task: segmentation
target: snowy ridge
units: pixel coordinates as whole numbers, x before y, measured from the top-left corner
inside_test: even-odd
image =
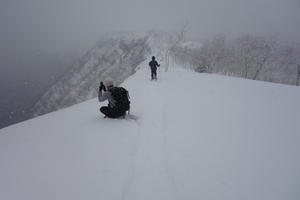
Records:
[[[57,83],[49,89],[30,111],[29,118],[35,117],[79,103],[90,99],[96,97],[100,80],[103,80],[105,77],[110,76],[114,78],[116,84],[118,85],[135,72],[136,67],[142,62],[150,57],[151,50],[154,44],[161,40],[160,38],[151,38],[152,36],[160,36],[159,31],[156,35],[150,31],[148,32],[135,33],[133,32],[113,32],[103,36],[101,40],[78,61],[74,65],[72,69]]]
[[[126,200],[179,199],[242,200],[265,199],[280,200],[284,199],[295,200],[299,199],[300,176],[299,167],[300,142],[299,127],[300,109],[298,105],[300,100],[300,91],[298,87],[254,81],[217,75],[201,74],[188,70],[170,68],[169,72],[159,71],[160,80],[152,82],[146,66],[148,61],[144,61],[139,67],[138,71],[123,82],[122,86],[129,90],[132,104],[131,114],[126,120],[104,119],[98,108],[106,104],[93,99],[68,108],[23,122],[0,130],[0,159],[1,163],[0,180],[0,199],[69,199],[76,200],[87,199]]]
[[[121,84],[126,78],[135,73],[136,68],[144,61],[151,58],[152,55],[160,55],[161,60],[166,49],[168,34],[164,32],[155,30],[150,31],[136,32],[111,32],[103,36],[91,50],[90,50],[78,61],[74,65],[70,71],[59,81],[48,90],[38,101],[29,112],[28,117],[31,118],[36,117],[51,112],[62,109],[93,98],[97,96],[97,87],[99,86],[99,82],[108,76],[113,77],[116,85]],[[190,48],[198,46],[192,42],[188,42],[184,44]]]

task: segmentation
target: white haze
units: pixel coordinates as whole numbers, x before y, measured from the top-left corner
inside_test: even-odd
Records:
[[[224,34],[230,37],[235,37],[245,33],[263,35],[279,34],[280,36],[291,37],[299,37],[300,33],[300,26],[299,22],[300,14],[300,2],[296,0],[254,0],[250,1],[228,0],[207,0],[203,1],[185,0],[146,0],[142,1],[134,0],[123,1],[109,0],[88,0],[84,1],[76,0],[71,1],[69,0],[37,1],[33,0],[23,1],[8,1],[6,0],[1,2],[0,10],[1,36],[1,40],[6,47],[13,45],[5,50],[8,51],[12,48],[26,48],[35,52],[47,50],[62,52],[79,47],[88,48],[98,40],[99,36],[109,31],[142,31],[154,29],[172,31],[186,21],[188,21],[192,37],[198,39],[210,38],[217,34]]]
[[[159,80],[155,82],[150,81],[150,74],[147,68],[148,60],[141,65],[139,70],[121,85],[130,91],[132,105],[130,117],[126,120],[112,119],[104,119],[98,108],[107,104],[98,102],[96,98],[74,106],[20,123],[0,130],[0,199],[26,199],[39,200],[65,199],[80,200],[85,199],[126,200],[174,199],[245,200],[262,199],[283,200],[298,200],[300,196],[300,139],[299,130],[300,108],[300,91],[299,87],[254,81],[217,75],[201,74],[188,70],[170,68],[170,72],[158,71]]]

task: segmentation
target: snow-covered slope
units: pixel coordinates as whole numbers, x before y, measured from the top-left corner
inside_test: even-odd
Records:
[[[69,72],[59,81],[48,90],[37,102],[30,111],[27,118],[32,118],[71,106],[96,97],[98,91],[94,89],[99,86],[99,82],[108,76],[113,77],[117,85],[121,84],[125,79],[135,73],[136,67],[146,60],[150,61],[152,55],[159,56],[161,60],[167,47],[168,33],[155,30],[150,31],[136,32],[111,32],[103,36],[94,47],[91,48],[82,58],[77,61]],[[186,48],[199,48],[199,44],[191,41],[181,44]],[[189,62],[190,57],[184,55],[184,60],[180,62],[180,64]]]
[[[29,113],[29,118],[35,117],[67,107],[90,99],[96,97],[96,88],[104,77],[110,76],[115,79],[116,84],[121,84],[124,80],[135,72],[136,67],[151,56],[151,51],[153,50],[157,51],[158,44],[161,44],[164,39],[164,33],[157,31],[148,31],[146,32],[112,32],[102,37],[95,46],[84,55],[81,59],[77,61],[69,72],[57,83],[50,88],[34,106]],[[156,44],[156,48],[152,45]]]
[[[122,86],[129,90],[132,104],[131,115],[129,120],[104,119],[98,108],[106,104],[93,99],[68,108],[26,121],[0,130],[0,199],[18,200],[23,199],[38,200],[67,199],[78,200],[87,199],[91,200],[96,199],[114,200],[118,199],[139,200],[167,199],[190,200],[202,199],[217,200],[245,200],[249,199],[296,200],[300,199],[300,137],[299,130],[300,108],[300,89],[297,87],[260,82],[217,75],[201,74],[181,69],[169,69],[169,72],[159,71],[160,80],[151,83],[146,60],[134,75],[126,79]]]

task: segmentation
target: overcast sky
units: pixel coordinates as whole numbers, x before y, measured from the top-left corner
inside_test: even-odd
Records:
[[[102,34],[112,30],[149,30],[153,29],[166,30],[173,30],[177,28],[186,21],[188,21],[192,37],[203,40],[218,34],[224,34],[229,37],[234,37],[239,36],[244,33],[248,33],[256,35],[279,34],[280,36],[293,37],[300,36],[300,0],[253,0],[249,1],[235,0],[1,0],[0,7],[0,21],[1,53],[10,52],[17,47],[24,51],[36,51],[44,49],[51,51],[67,50],[82,46],[89,46],[99,39]]]

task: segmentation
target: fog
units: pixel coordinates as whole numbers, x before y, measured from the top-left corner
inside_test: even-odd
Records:
[[[71,58],[78,58],[90,48],[104,34],[110,31],[144,31],[154,29],[169,31],[179,28],[181,24],[188,22],[189,30],[189,38],[200,42],[222,33],[229,38],[234,38],[246,33],[257,35],[272,35],[276,34],[280,37],[287,39],[295,38],[300,36],[300,0],[254,0],[250,1],[230,0],[130,0],[123,1],[117,0],[51,0],[46,1],[36,0],[2,0],[0,4],[0,48],[1,92],[1,128],[8,125],[25,119],[28,110],[46,89],[56,82],[68,68],[67,61]]]

